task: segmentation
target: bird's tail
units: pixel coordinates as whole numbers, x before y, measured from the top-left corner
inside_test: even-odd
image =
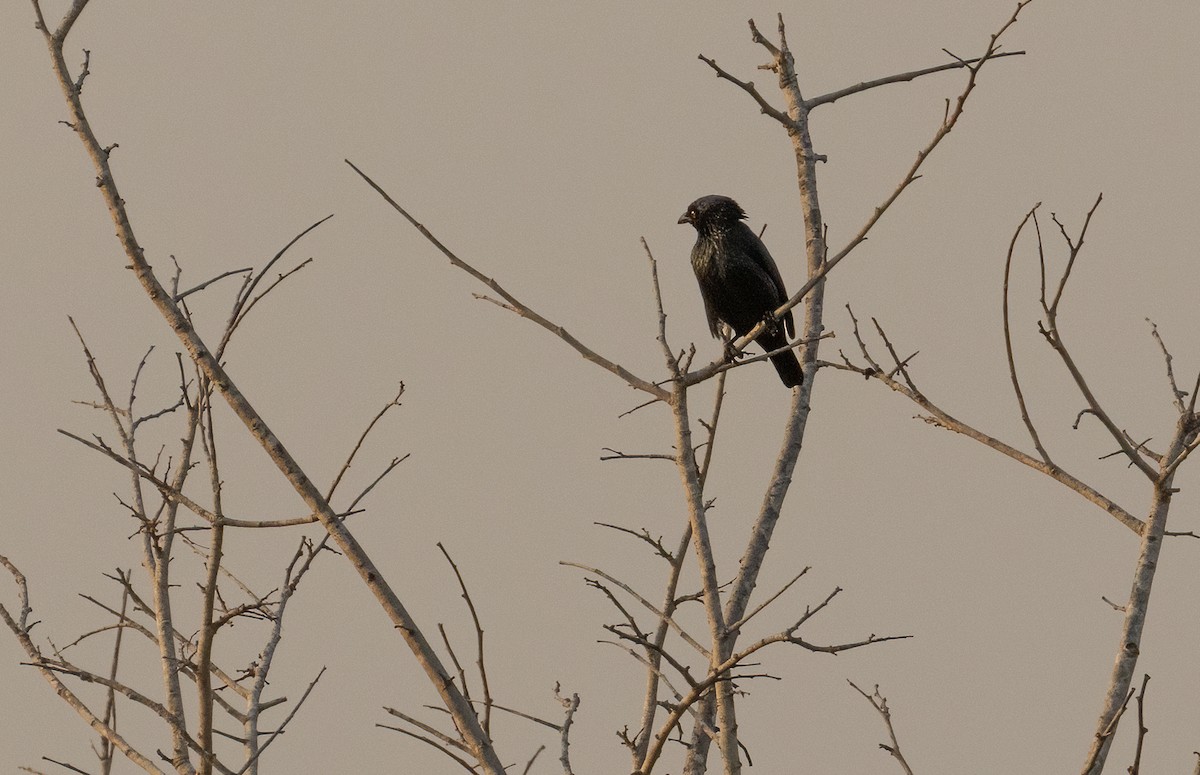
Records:
[[[803,373],[801,365],[794,351],[790,351],[770,357],[771,361],[778,373],[781,380],[787,387],[791,388],[801,385],[803,381]]]

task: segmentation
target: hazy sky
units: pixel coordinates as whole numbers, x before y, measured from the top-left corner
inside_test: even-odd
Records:
[[[782,10],[806,96],[981,51],[1016,3],[950,0],[783,3],[173,3],[95,1],[66,46],[73,67],[92,51],[84,102],[116,175],[149,261],[165,276],[177,258],[185,287],[235,267],[260,266],[301,229],[333,213],[291,256],[315,260],[257,309],[227,354],[229,372],[297,458],[322,486],[333,476],[368,419],[406,382],[404,404],[369,441],[345,486],[357,492],[395,455],[412,454],[372,495],[352,527],[425,629],[442,621],[470,654],[471,626],[436,541],[455,554],[486,625],[496,700],[555,720],[554,682],[582,696],[572,744],[578,773],[627,772],[628,757],[613,733],[638,721],[642,673],[601,627],[617,614],[564,560],[605,568],[658,599],[665,568],[642,545],[595,522],[645,529],[673,545],[686,519],[675,469],[663,461],[599,461],[603,448],[667,453],[672,438],[661,406],[621,418],[641,397],[530,323],[470,295],[484,288],[451,266],[342,163],[351,158],[460,255],[596,350],[651,379],[665,376],[641,236],[658,257],[671,341],[716,358],[687,258],[694,232],[675,220],[697,195],[724,192],[742,203],[794,289],[803,281],[803,241],[791,146],[781,129],[695,57],[705,53],[782,104],[745,25],[752,15],[766,32]],[[806,565],[814,570],[757,623],[759,636],[781,629],[839,585],[846,591],[805,630],[818,643],[906,633],[915,638],[831,657],[774,646],[762,669],[783,679],[750,681],[738,715],[756,772],[895,773],[878,717],[845,679],[887,694],[908,760],[921,775],[1078,771],[1087,749],[1112,664],[1121,618],[1100,597],[1127,598],[1137,537],[1093,504],[979,444],[912,419],[917,407],[875,382],[827,369],[819,373],[805,446],[758,594],[767,595]],[[884,323],[925,392],[953,415],[1030,451],[1009,383],[999,322],[1004,249],[1024,213],[1040,200],[1052,271],[1065,257],[1050,212],[1075,233],[1098,194],[1104,193],[1059,320],[1097,395],[1130,436],[1165,441],[1175,422],[1162,362],[1144,318],[1156,321],[1183,383],[1198,369],[1194,244],[1200,239],[1198,5],[1035,0],[1004,42],[1028,53],[989,64],[962,120],[909,191],[828,282],[826,360],[854,347],[843,304]],[[85,406],[96,395],[67,316],[74,316],[115,393],[125,397],[137,361],[154,344],[138,396],[147,411],[173,401],[178,343],[132,278],[78,139],[57,121],[68,116],[28,3],[0,8],[0,234],[0,363],[0,550],[29,576],[39,634],[61,645],[108,620],[76,593],[120,599],[103,574],[127,567],[143,577],[122,470],[55,431],[109,435],[111,423]],[[322,557],[291,607],[271,689],[294,700],[322,666],[330,668],[286,736],[264,755],[266,772],[457,772],[456,766],[415,741],[375,727],[387,706],[413,711],[437,698],[344,558]],[[897,183],[965,80],[960,71],[881,89],[819,109],[812,126],[830,245],[837,250]],[[1179,537],[1165,546],[1138,671],[1151,674],[1145,771],[1189,771],[1200,739],[1196,574],[1200,542]],[[1021,242],[1013,282],[1014,336],[1031,410],[1056,461],[1141,517],[1151,502],[1145,480],[1116,457],[1105,431],[1087,417],[1071,431],[1083,401],[1037,332],[1036,251]],[[767,365],[732,373],[708,494],[721,578],[732,577],[778,445],[789,397]],[[0,773],[50,757],[91,768],[88,730],[31,669],[7,632],[0,634]],[[299,516],[305,508],[228,411],[218,417],[227,511],[245,518]],[[226,564],[262,591],[277,586],[303,529],[231,536]],[[549,734],[507,718],[496,731],[504,761],[523,763]],[[202,335],[217,336],[237,281],[224,281],[193,304]],[[235,671],[253,657],[260,632],[247,622],[218,643],[217,659]],[[1171,530],[1195,530],[1195,460],[1178,477]],[[129,682],[158,692],[148,648],[128,650]],[[1108,771],[1129,766],[1136,724],[1125,719]],[[148,430],[144,456],[179,438],[178,419]],[[121,722],[151,751],[142,730],[158,728],[142,709],[124,708]],[[194,613],[199,594],[190,585],[176,590],[183,615]],[[107,644],[76,655],[103,670]],[[711,405],[711,386],[695,390],[696,414]],[[182,555],[177,574],[196,573],[200,560]],[[558,771],[548,750],[535,772]]]

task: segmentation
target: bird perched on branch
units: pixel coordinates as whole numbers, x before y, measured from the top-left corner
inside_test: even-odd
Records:
[[[740,338],[769,316],[788,299],[779,270],[763,242],[744,222],[745,212],[733,199],[718,194],[700,197],[690,205],[678,222],[692,224],[697,232],[697,240],[691,252],[691,263],[698,281],[712,336],[719,337],[719,323],[726,323]],[[767,352],[787,346],[789,336],[794,336],[793,314],[789,311],[778,321],[772,321],[754,341]],[[803,380],[801,365],[793,349],[770,357],[784,385],[790,388],[801,384]]]

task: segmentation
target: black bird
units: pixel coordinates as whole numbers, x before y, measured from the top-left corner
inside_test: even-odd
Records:
[[[697,240],[691,252],[691,263],[698,281],[712,335],[717,338],[719,322],[727,323],[739,338],[764,320],[788,299],[779,270],[763,242],[743,221],[747,215],[733,199],[719,195],[708,195],[695,200],[677,222],[693,224],[697,232]],[[795,336],[793,316],[790,310],[781,319],[783,326],[772,324],[754,341],[767,352],[787,346],[789,336]],[[770,357],[784,385],[790,388],[802,384],[804,372],[793,350]]]

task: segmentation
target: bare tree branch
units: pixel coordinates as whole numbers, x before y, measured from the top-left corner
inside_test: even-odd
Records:
[[[1022,419],[1043,462],[1051,467],[1055,466],[1044,446],[1030,417],[1018,379],[1012,345],[1012,339],[1009,310],[1009,284],[1013,253],[1018,238],[1026,223],[1033,217],[1041,203],[1037,204],[1026,215],[1014,233],[1006,255],[1003,284],[1003,326],[1009,373],[1020,410]]]
[[[230,269],[185,291],[171,294],[173,298],[177,303],[188,296],[203,290],[213,284],[226,277],[241,274],[245,274],[253,272],[253,268]]]
[[[453,266],[464,271],[484,284],[508,303],[514,313],[530,320],[559,337],[587,360],[616,375],[633,387],[643,391],[660,400],[667,400],[669,393],[651,382],[642,379],[618,364],[605,358],[586,346],[563,328],[547,319],[511,295],[496,281],[483,274],[457,256],[411,215],[365,173],[347,159],[346,163],[392,207],[398,212],[449,260]]]
[[[574,716],[580,704],[580,699],[577,693],[572,694],[570,698],[560,696],[557,684],[555,693],[564,709],[564,721],[560,728],[560,762],[564,775],[574,775],[570,761],[569,752],[570,741],[569,736],[570,730],[574,720]]]
[[[660,610],[625,583],[599,569],[567,561],[560,561],[560,565],[577,568],[584,571],[601,577],[625,591],[660,619],[660,621],[665,622],[689,645],[706,658],[710,658],[710,652],[664,611]]]
[[[138,282],[185,347],[191,359],[219,391],[233,410],[336,542],[340,551],[350,560],[389,617],[455,719],[475,758],[489,775],[502,775],[503,767],[490,740],[486,737],[470,705],[455,687],[420,628],[359,543],[334,512],[310,478],[238,387],[193,327],[188,317],[156,277],[139,243],[109,165],[108,154],[94,134],[63,55],[63,39],[73,19],[71,12],[54,35],[45,28],[37,0],[32,0],[45,36],[54,71],[69,109],[73,128],[95,167],[98,186],[112,218],[121,245]],[[174,642],[168,631],[159,635],[164,645]]]
[[[129,760],[149,773],[164,773],[151,760],[134,748],[116,731],[90,710],[86,704],[66,685],[43,659],[40,651],[30,637],[29,617],[32,612],[26,578],[6,557],[0,556],[0,563],[12,576],[16,584],[18,593],[18,610],[14,617],[4,605],[0,603],[0,617],[13,634],[35,668],[60,697],[95,731],[106,739]]]
[[[1150,678],[1149,674],[1144,674],[1141,688],[1136,697],[1138,712],[1138,723],[1139,729],[1133,764],[1127,769],[1128,775],[1139,775],[1145,737],[1149,730],[1145,725],[1144,702],[1147,685]]]
[[[1109,685],[1093,739],[1082,771],[1083,775],[1099,775],[1103,770],[1117,725],[1133,691],[1132,682],[1138,660],[1152,586],[1158,565],[1172,497],[1176,491],[1173,484],[1176,469],[1169,466],[1200,433],[1200,418],[1187,414],[1179,416],[1175,434],[1160,466],[1160,471],[1154,484],[1151,509],[1143,531],[1129,599],[1126,610]]]
[[[883,720],[890,739],[890,744],[880,743],[879,747],[890,754],[898,763],[907,775],[915,775],[901,752],[892,722],[891,713],[886,697],[882,696],[877,684],[872,694],[867,693],[851,681],[847,681],[851,687],[867,699],[879,714]]]
[[[483,714],[481,724],[484,732],[490,736],[490,721],[493,702],[490,690],[484,658],[484,632],[475,606],[470,596],[459,568],[441,542],[437,542],[437,546],[450,565],[458,582],[462,598],[467,606],[471,616],[476,635],[477,658],[476,663],[483,693]]]
[[[805,104],[810,110],[820,105],[829,104],[846,97],[881,86],[911,81],[923,76],[980,64],[983,58],[978,57],[965,60],[956,58],[951,62],[863,82],[806,100]],[[990,59],[1025,55],[1025,50],[1009,52],[998,52],[991,55]]]

